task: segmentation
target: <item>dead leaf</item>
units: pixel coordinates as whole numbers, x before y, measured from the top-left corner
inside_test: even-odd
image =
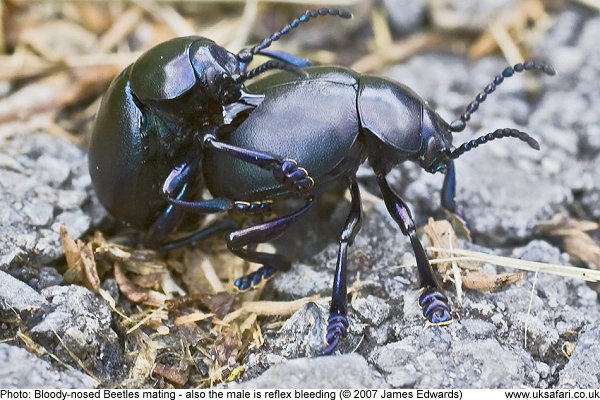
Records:
[[[599,229],[600,225],[594,222],[574,219],[560,213],[554,216],[551,220],[539,223],[538,227],[541,233],[550,236],[562,238],[565,250],[575,262],[583,263],[593,269],[600,269],[600,246],[597,245],[587,232]]]
[[[516,273],[506,273],[494,275],[486,274],[478,270],[473,271],[465,271],[462,280],[463,286],[469,289],[481,291],[496,291],[506,286],[522,280],[526,278],[526,273],[522,272]]]
[[[164,365],[164,364],[157,362],[154,367],[153,372],[158,375],[164,377],[166,380],[179,386],[182,386],[186,384],[188,380],[188,372],[174,367]]]
[[[237,294],[233,294],[226,292],[222,292],[214,295],[206,296],[203,300],[204,305],[213,313],[215,314],[217,318],[222,319],[229,313],[234,309],[238,308],[239,302],[239,297]]]
[[[164,274],[161,270],[157,272],[146,275],[137,275],[131,279],[134,284],[143,288],[149,289],[156,286],[162,278]]]
[[[91,242],[86,245],[82,247],[80,255],[82,255],[80,259],[82,264],[84,273],[88,284],[89,288],[96,292],[100,289],[100,280],[97,269],[96,263],[94,257],[94,253]]]
[[[73,283],[82,283],[95,292],[98,292],[100,285],[100,280],[94,256],[93,246],[91,242],[85,245],[81,240],[75,241],[69,234],[65,226],[61,226],[60,231],[60,236],[64,251],[67,264],[67,271],[63,274],[66,282]]]
[[[144,289],[136,285],[130,280],[126,276],[118,262],[114,266],[114,276],[121,292],[131,301],[135,303],[141,303],[156,306],[162,306],[168,298],[163,294],[152,290]]]
[[[64,251],[67,264],[68,268],[73,268],[77,263],[80,258],[80,252],[78,247],[74,239],[70,235],[64,225],[60,225],[60,236]]]

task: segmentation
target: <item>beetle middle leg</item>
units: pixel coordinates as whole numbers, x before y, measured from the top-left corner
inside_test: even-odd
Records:
[[[321,355],[327,355],[333,352],[342,338],[346,336],[349,323],[347,317],[347,281],[346,277],[347,257],[347,253],[348,247],[352,245],[355,237],[360,230],[362,218],[360,192],[355,179],[351,178],[350,186],[351,202],[351,208],[340,237],[340,242],[336,267],[336,271],[334,277],[331,302],[326,337],[327,347],[322,351]]]
[[[379,186],[385,203],[389,213],[399,226],[403,234],[409,237],[416,259],[421,286],[423,290],[418,299],[418,303],[422,310],[422,314],[431,324],[440,325],[445,325],[450,323],[453,319],[447,297],[442,292],[440,286],[435,277],[433,270],[422,245],[419,240],[416,233],[416,228],[409,209],[402,199],[392,190],[385,178],[385,174],[380,171],[376,173]]]
[[[290,191],[299,194],[307,194],[314,185],[314,180],[304,168],[298,166],[297,162],[289,159],[285,159],[257,151],[237,147],[220,141],[212,134],[204,135],[204,145],[218,151],[221,151],[233,157],[257,166],[261,168],[272,172],[274,179]]]
[[[227,238],[227,244],[229,249],[239,257],[251,262],[262,264],[261,268],[254,272],[237,279],[233,284],[240,290],[246,290],[258,284],[264,279],[272,277],[275,272],[288,270],[291,266],[290,261],[278,254],[258,252],[250,248],[256,244],[266,242],[276,238],[286,231],[290,225],[307,212],[314,204],[313,198],[309,198],[303,207],[292,214],[270,220],[258,225],[253,226],[238,230],[230,233]]]

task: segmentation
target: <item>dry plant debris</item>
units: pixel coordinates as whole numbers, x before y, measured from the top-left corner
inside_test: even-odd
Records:
[[[551,220],[540,223],[538,227],[541,234],[562,239],[565,250],[576,263],[582,263],[593,269],[600,270],[600,247],[594,241],[587,232],[598,230],[600,226],[598,223],[573,219],[563,214],[557,214]]]
[[[114,76],[151,46],[177,35],[198,34],[209,37],[233,51],[270,33],[274,26],[286,22],[310,5],[354,6],[355,20],[347,25],[340,24],[340,37],[350,40],[368,24],[374,36],[360,41],[369,44],[372,51],[352,65],[359,72],[376,71],[418,53],[435,48],[470,49],[475,58],[490,53],[500,40],[487,29],[474,46],[475,36],[442,32],[436,27],[408,37],[394,38],[384,14],[370,2],[351,0],[290,0],[288,6],[247,2],[244,8],[228,5],[229,1],[195,1],[193,6],[176,0],[162,3],[136,2],[101,3],[75,2],[31,3],[15,0],[0,3],[0,62],[4,67],[0,72],[0,79],[9,85],[0,94],[0,122],[27,121],[46,131],[84,146],[87,142],[100,97]],[[75,240],[63,229],[61,235],[66,261],[64,276],[67,282],[85,285],[107,300],[116,314],[129,347],[129,378],[120,384],[130,387],[149,386],[159,378],[174,386],[207,386],[226,380],[236,379],[244,370],[241,361],[248,348],[263,346],[261,324],[265,318],[267,327],[281,326],[283,320],[308,302],[327,303],[328,299],[315,296],[288,302],[259,301],[261,290],[241,294],[228,292],[232,279],[254,267],[229,253],[222,243],[208,241],[197,248],[179,250],[165,256],[152,251],[131,249],[108,241],[99,233],[85,240]],[[466,287],[481,290],[497,290],[515,280],[518,274],[482,275],[473,265],[484,262],[505,262],[486,255],[461,250],[451,226],[435,220],[428,227],[430,237],[445,275]],[[544,28],[546,14],[543,1],[529,0],[514,10],[509,22],[497,20],[523,55],[535,40],[535,32],[528,32],[525,22],[535,19],[536,32]],[[352,58],[343,52],[346,46],[338,45],[335,51],[311,51],[310,58],[318,62],[349,64]],[[329,21],[318,21],[306,31],[327,41]],[[103,285],[113,277],[123,296],[117,296]],[[285,49],[304,56],[291,35]],[[22,340],[32,349],[36,345],[23,336]],[[579,241],[580,234],[564,235]]]
[[[459,303],[462,303],[462,288],[480,291],[494,291],[499,290],[508,285],[519,281],[525,278],[527,274],[521,273],[505,273],[493,275],[483,273],[480,269],[481,263],[477,259],[466,257],[456,257],[456,252],[460,250],[460,245],[455,232],[450,222],[443,220],[435,220],[429,218],[427,225],[423,228],[432,245],[429,249],[435,254],[431,264],[437,264],[441,275],[446,279],[451,277],[454,281],[457,293]]]

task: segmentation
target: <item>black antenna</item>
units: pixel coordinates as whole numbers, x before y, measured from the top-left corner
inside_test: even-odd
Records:
[[[338,16],[347,19],[352,18],[352,14],[349,10],[342,8],[320,8],[308,10],[295,19],[263,41],[257,45],[249,49],[242,49],[237,55],[239,60],[247,65],[251,62],[254,56],[270,46],[273,42],[278,40],[301,24],[319,16]]]
[[[454,132],[461,132],[466,127],[466,123],[470,120],[472,114],[478,110],[480,104],[484,102],[489,94],[495,91],[496,87],[502,83],[504,79],[512,77],[515,73],[519,73],[525,71],[531,71],[536,70],[551,76],[557,74],[552,66],[546,63],[535,61],[527,61],[527,62],[515,64],[513,67],[508,67],[503,70],[502,73],[497,75],[490,84],[487,85],[466,108],[465,112],[461,115],[459,119],[454,120],[451,124],[451,130]]]
[[[306,77],[309,75],[300,68],[288,63],[282,61],[276,60],[270,60],[253,69],[240,75],[240,77],[236,80],[240,82],[251,79],[269,70],[276,69],[289,71],[301,77]]]
[[[539,143],[527,133],[515,129],[507,128],[503,128],[479,137],[463,144],[450,153],[449,157],[452,159],[456,159],[465,153],[481,145],[493,140],[508,137],[513,137],[523,141],[536,150],[540,149]]]

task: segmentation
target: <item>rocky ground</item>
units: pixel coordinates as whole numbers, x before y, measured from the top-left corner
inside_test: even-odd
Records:
[[[349,278],[354,288],[350,310],[351,331],[335,356],[315,357],[322,348],[328,308],[320,303],[308,303],[287,320],[281,329],[264,327],[264,345],[247,353],[241,363],[246,366],[240,387],[479,387],[593,388],[600,386],[600,305],[596,291],[585,282],[546,274],[528,274],[527,278],[493,293],[467,290],[460,305],[452,284],[445,285],[459,319],[449,326],[424,329],[417,304],[417,275],[409,242],[402,236],[380,200],[368,195],[364,201],[364,225],[350,252]],[[538,225],[561,212],[600,223],[600,127],[599,54],[600,17],[586,8],[573,6],[556,15],[551,28],[534,50],[537,57],[555,65],[557,77],[516,77],[506,81],[479,109],[465,133],[455,134],[455,144],[502,127],[515,127],[528,132],[542,144],[537,153],[519,141],[506,139],[482,147],[458,160],[458,198],[471,225],[474,243],[460,242],[463,247],[534,261],[569,265],[569,256],[560,249],[561,242],[540,235]],[[0,126],[0,234],[0,342],[0,364],[19,367],[0,369],[0,387],[89,387],[117,382],[125,376],[125,348],[109,304],[83,286],[65,285],[54,263],[63,253],[58,235],[61,224],[76,238],[98,226],[105,214],[94,197],[87,172],[85,152],[66,141],[41,131],[26,132],[19,123]],[[386,69],[381,74],[400,80],[429,101],[450,121],[506,65],[506,61],[495,56],[472,62],[446,52],[417,55],[403,64]],[[335,232],[344,219],[349,205],[341,201],[327,220],[313,218],[295,231],[308,237],[318,250],[314,256],[303,256],[289,273],[277,277],[267,286],[266,297],[279,300],[302,298],[313,293],[329,297],[337,250]],[[443,177],[429,175],[415,166],[403,165],[392,173],[394,186],[409,203],[419,225],[424,225],[429,216],[441,216],[438,197]],[[365,190],[377,193],[369,169],[360,169],[360,182]],[[15,339],[25,331],[34,342],[19,345],[37,354],[38,358],[18,347]],[[422,23],[422,16],[417,7],[411,21],[401,23],[400,30]],[[487,264],[482,267],[486,274],[513,272]],[[76,366],[69,369],[50,359],[49,353]],[[72,362],[75,357],[86,362],[85,371]],[[104,289],[114,292],[114,281],[108,279]],[[527,89],[533,83],[539,86],[536,95]],[[279,243],[291,247],[293,240]]]

